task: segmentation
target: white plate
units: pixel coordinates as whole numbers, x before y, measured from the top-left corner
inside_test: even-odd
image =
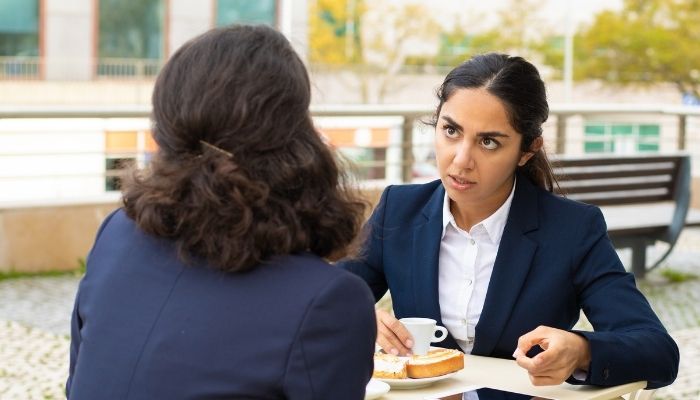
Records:
[[[435,377],[423,378],[416,378],[394,379],[374,378],[380,380],[390,385],[392,389],[412,389],[424,387],[428,386],[435,382],[448,378],[456,374],[458,372],[453,372],[448,374]]]
[[[365,400],[377,399],[385,394],[390,391],[390,386],[386,383],[373,378],[369,382],[366,388],[366,393],[364,399]]]

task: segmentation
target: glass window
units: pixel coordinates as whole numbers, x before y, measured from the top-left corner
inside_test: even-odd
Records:
[[[606,151],[606,142],[586,141],[585,144],[585,153],[605,153]]]
[[[125,171],[133,166],[143,167],[149,163],[152,154],[158,149],[149,131],[105,131],[105,190],[108,191],[120,190],[121,180]]]
[[[39,46],[39,13],[38,0],[0,0],[0,78],[7,76],[11,77],[34,76],[38,74],[39,70],[38,66]]]
[[[163,55],[164,0],[99,0],[99,10],[98,75],[119,76],[138,76],[142,75],[151,76],[157,74]]]
[[[639,129],[639,133],[642,137],[646,136],[657,137],[659,136],[659,126],[657,125],[640,125]]]
[[[618,123],[591,122],[586,124],[584,130],[585,134],[584,143],[584,149],[585,153],[605,153],[622,154],[645,153],[655,153],[659,151],[660,126],[656,124]]]
[[[38,56],[39,43],[38,42],[39,19],[38,0],[2,0],[0,3],[0,56]]]
[[[617,135],[632,135],[634,130],[632,125],[630,124],[615,124],[613,125],[612,126],[612,133],[614,136]]]
[[[588,135],[601,135],[605,134],[605,126],[603,125],[589,124],[591,125],[586,125],[585,130],[585,134]]]
[[[255,1],[245,0],[217,0],[216,26],[222,26],[237,23],[266,24],[272,26],[276,26],[276,15],[277,4],[276,0],[259,0]]]

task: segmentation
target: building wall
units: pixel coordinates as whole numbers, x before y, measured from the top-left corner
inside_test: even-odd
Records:
[[[84,119],[80,120],[66,119],[12,120],[0,120],[0,204],[45,204],[58,202],[83,202],[87,199],[114,197],[115,193],[107,192],[105,184],[106,160],[108,156],[105,141],[105,132],[132,132],[149,130],[149,121],[145,119]],[[113,158],[123,157],[117,154]],[[131,158],[140,156],[131,154]]]
[[[83,81],[92,79],[93,75],[94,41],[94,0],[44,0],[45,8],[44,24],[42,33],[45,45],[45,79],[50,80],[72,80]]]
[[[168,56],[172,55],[181,46],[190,39],[206,31],[214,25],[214,5],[215,0],[203,0],[199,1],[183,0],[170,0],[169,7],[169,35]]]
[[[279,28],[289,39],[295,49],[299,54],[302,60],[306,61],[308,52],[308,7],[307,0],[279,0],[281,9],[280,18],[278,22]]]
[[[80,260],[84,261],[94,241],[96,231],[108,213],[118,207],[118,202],[63,206],[37,207],[0,208],[0,271],[38,272],[43,271],[72,270],[78,268]]]
[[[10,271],[33,272],[77,269],[80,260],[84,260],[94,241],[96,232],[104,218],[120,205],[118,201],[57,206],[0,208],[0,271]],[[364,190],[366,197],[372,205],[377,204],[382,190]],[[693,183],[693,193],[700,193],[700,178],[694,178]],[[700,195],[692,197],[692,207],[700,210]]]

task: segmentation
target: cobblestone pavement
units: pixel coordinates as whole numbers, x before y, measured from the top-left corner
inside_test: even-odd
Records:
[[[65,399],[63,392],[64,384],[67,375],[70,313],[78,281],[78,277],[65,276],[61,277],[29,278],[0,281],[0,400]],[[700,279],[689,280],[681,283],[671,283],[662,278],[661,269],[669,267],[676,271],[688,272],[700,275],[700,229],[686,229],[680,239],[677,247],[662,268],[650,274],[647,280],[638,284],[680,347],[681,361],[679,376],[674,385],[656,391],[654,399],[685,399],[700,400],[700,311]],[[621,257],[625,260],[629,255],[622,252]],[[651,249],[650,258],[656,252]]]

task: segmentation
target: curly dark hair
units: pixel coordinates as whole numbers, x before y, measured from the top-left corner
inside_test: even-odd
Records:
[[[270,27],[239,25],[212,30],[186,43],[172,56],[158,76],[153,93],[153,135],[159,150],[147,169],[128,174],[123,183],[123,199],[126,212],[144,232],[175,241],[180,257],[187,261],[195,256],[222,270],[236,272],[251,270],[273,256],[308,251],[322,257],[336,259],[346,255],[359,231],[367,204],[351,186],[334,153],[327,147],[314,127],[310,114],[310,83],[306,69],[286,38]]]

